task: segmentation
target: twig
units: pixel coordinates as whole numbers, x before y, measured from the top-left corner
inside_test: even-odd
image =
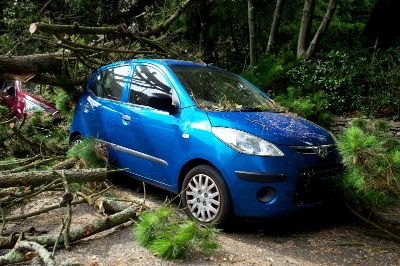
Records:
[[[38,160],[34,162],[27,165],[15,168],[10,171],[10,173],[14,173],[19,172],[30,169],[35,168],[39,166],[58,159],[62,158],[62,156],[57,156],[57,157],[42,159],[44,160]]]
[[[2,122],[0,122],[0,125],[6,124],[12,122],[18,118],[14,117],[10,119]]]
[[[43,185],[37,189],[37,190],[30,194],[18,195],[18,198],[17,198],[3,202],[2,205],[3,203],[5,207],[9,207],[14,204],[22,202],[29,199],[46,191],[50,190],[59,186],[60,185],[56,183],[60,181],[58,180],[53,180],[53,181],[46,185]]]
[[[346,201],[345,203],[346,205],[351,212],[356,216],[365,222],[369,224],[383,232],[394,239],[398,241],[400,241],[400,236],[391,232],[388,230],[373,222],[364,217],[357,212],[353,209],[350,206]]]
[[[142,205],[145,205],[146,199],[146,186],[145,182],[142,182],[143,186],[143,201]]]
[[[4,235],[3,234],[5,227],[6,223],[6,219],[5,210],[1,207],[0,206],[0,210],[2,217],[2,224],[0,232],[0,235]]]
[[[58,236],[54,244],[52,252],[52,258],[56,257],[55,256],[55,255],[57,244],[59,241],[61,237],[65,227],[66,223],[63,218],[62,220],[62,226]]]
[[[22,120],[19,124],[18,129],[20,130],[23,126],[26,120],[27,116],[26,112],[25,114],[24,112]]]
[[[46,9],[48,5],[50,5],[53,0],[48,0],[39,11],[37,14],[38,17],[45,9]]]
[[[69,240],[70,236],[70,227],[72,219],[72,208],[71,203],[73,199],[73,195],[71,194],[68,182],[65,176],[64,171],[61,171],[61,174],[60,174],[63,184],[65,190],[64,199],[66,201],[67,207],[67,212],[66,214],[67,216],[65,220],[65,228],[63,233],[64,239],[64,243],[65,249],[69,250],[70,248],[70,244]]]
[[[22,220],[31,217],[39,215],[45,213],[49,212],[49,211],[64,207],[65,206],[60,206],[60,204],[55,204],[46,208],[35,211],[30,213],[19,215],[11,216],[7,218],[6,217],[6,221],[11,221]],[[71,202],[71,205],[76,205],[81,204],[86,202],[86,200],[85,199],[81,199],[76,201]]]
[[[12,161],[13,162],[0,163],[0,168],[6,167],[17,164],[19,165],[23,164],[22,165],[30,163],[42,157],[41,153],[32,157],[24,159],[20,159]]]

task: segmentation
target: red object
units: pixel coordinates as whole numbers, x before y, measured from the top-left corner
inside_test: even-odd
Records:
[[[13,113],[19,118],[21,118],[25,112],[26,113],[33,111],[44,111],[54,115],[58,112],[55,107],[55,106],[40,99],[40,98],[33,96],[22,90],[22,85],[20,81],[0,81],[0,104],[8,106]]]

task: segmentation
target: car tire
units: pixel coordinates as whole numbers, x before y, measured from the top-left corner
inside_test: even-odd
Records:
[[[214,168],[208,165],[199,165],[190,170],[185,176],[182,187],[181,200],[186,214],[190,217],[204,224],[212,224],[220,226],[224,226],[231,216],[231,200],[228,188],[221,174]]]
[[[74,136],[71,141],[70,144],[71,147],[75,145],[76,144],[82,143],[83,137],[79,134],[78,134]]]

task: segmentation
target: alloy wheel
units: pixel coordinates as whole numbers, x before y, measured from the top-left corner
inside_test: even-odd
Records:
[[[216,184],[212,178],[207,175],[203,174],[197,174],[192,177],[189,182],[186,189],[186,199],[187,207],[193,216],[197,219],[202,222],[209,222],[213,220],[218,214],[220,209],[221,201],[220,192]]]

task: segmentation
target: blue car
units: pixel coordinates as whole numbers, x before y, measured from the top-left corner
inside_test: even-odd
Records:
[[[331,189],[330,182],[341,169],[340,159],[332,135],[322,128],[306,120],[284,111],[265,94],[243,78],[230,72],[208,65],[172,60],[153,60],[147,59],[119,62],[101,67],[93,72],[77,104],[70,131],[70,142],[74,143],[82,138],[92,136],[105,143],[108,147],[110,161],[115,167],[128,169],[126,173],[135,178],[181,195],[182,203],[187,214],[200,222],[222,224],[228,221],[232,214],[244,217],[269,217],[285,215],[324,202]]]

